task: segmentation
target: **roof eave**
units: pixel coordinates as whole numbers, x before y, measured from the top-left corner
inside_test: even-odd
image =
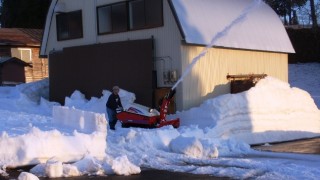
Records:
[[[175,20],[178,27],[180,33],[184,41],[185,40],[185,36],[186,37],[184,32],[182,26],[181,22],[180,22],[177,14],[173,4],[172,1],[173,0],[167,0],[169,4],[170,8]]]
[[[236,50],[249,51],[264,52],[277,53],[294,54],[295,54],[295,50],[294,49],[291,51],[275,51],[269,50],[255,49],[243,48],[239,48],[223,46],[212,46],[212,48],[218,48],[225,49]],[[205,47],[208,45],[206,44],[200,44],[194,43],[190,43],[185,40],[182,40],[182,44],[188,46],[196,46]]]

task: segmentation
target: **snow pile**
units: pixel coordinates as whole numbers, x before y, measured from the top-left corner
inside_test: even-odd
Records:
[[[59,177],[73,177],[80,176],[86,174],[97,174],[97,172],[101,169],[101,165],[96,162],[99,161],[91,156],[87,155],[82,159],[75,163],[69,164],[64,163],[60,161],[55,158],[50,159],[45,163],[39,164],[31,169],[30,172],[40,177],[58,178]]]
[[[35,102],[39,102],[41,98],[49,99],[49,79],[47,78],[36,82],[28,83],[21,84],[16,86],[17,90],[22,94],[26,95],[31,101]]]
[[[83,94],[79,91],[75,91],[70,97],[66,97],[65,100],[65,106],[69,107],[73,107],[77,109],[99,113],[105,113],[106,111],[106,104],[107,100],[111,93],[110,91],[104,90],[102,93],[102,97],[98,98],[97,97],[93,97],[89,100],[86,99],[84,94]],[[119,94],[123,106],[125,107],[134,102],[136,98],[135,99],[135,94],[132,93],[122,89],[120,89]]]
[[[68,128],[77,130],[84,133],[91,133],[96,131],[101,132],[106,132],[107,130],[107,122],[105,116],[105,114],[101,114],[90,112],[80,110],[72,108],[58,106],[54,106],[53,109],[53,123],[57,126],[67,127]]]
[[[19,85],[15,87],[0,87],[0,110],[6,110],[14,112],[23,112],[27,113],[40,115],[51,116],[52,111],[52,107],[59,104],[55,102],[51,102],[47,101],[49,94],[48,90],[49,84],[48,78],[40,81],[31,83],[23,84]]]
[[[62,162],[59,161],[54,159],[49,159],[51,160],[48,160],[46,164],[45,171],[47,175],[49,178],[53,178],[62,177],[63,173],[63,167]]]
[[[75,91],[71,97],[66,98],[66,107],[57,106],[53,108],[53,103],[47,101],[34,91],[41,91],[41,88],[26,88],[0,87],[0,176],[8,176],[4,167],[38,164],[30,172],[39,177],[70,177],[86,175],[107,175],[111,174],[124,175],[139,174],[142,168],[146,168],[200,174],[209,174],[219,177],[227,177],[241,179],[251,178],[274,179],[302,179],[319,177],[319,157],[302,155],[280,155],[272,153],[264,153],[253,151],[247,143],[271,142],[296,138],[311,137],[319,135],[320,112],[309,94],[300,89],[292,88],[287,84],[270,77],[258,82],[256,87],[246,92],[235,94],[229,94],[208,100],[199,107],[183,112],[179,112],[176,116],[180,117],[182,126],[177,129],[169,126],[158,129],[124,128],[118,122],[116,131],[106,132],[105,105],[110,92],[104,90],[101,98],[94,97],[87,101],[81,92]],[[120,94],[124,106],[129,105],[134,102],[134,94],[121,89]],[[31,174],[21,173],[20,179],[36,178]],[[54,113],[46,113],[53,109]]]
[[[18,178],[18,180],[38,180],[40,179],[36,176],[30,173],[26,172],[22,172],[22,174],[21,172]]]
[[[113,163],[112,168],[115,173],[119,175],[123,175],[127,176],[133,174],[139,174],[141,171],[140,167],[138,167],[130,162],[127,157],[128,156],[120,156],[113,160]]]
[[[170,148],[172,152],[179,153],[187,155],[191,157],[198,158],[202,157],[203,149],[203,147],[201,143],[197,138],[193,137],[182,137],[180,136],[175,139],[173,139],[170,143]]]
[[[290,85],[281,81],[271,77],[267,77],[259,82],[255,87],[245,92],[237,94],[229,94],[205,101],[199,108],[194,108],[189,111],[177,113],[177,115],[181,120],[182,125],[198,124],[201,128],[210,127],[213,129],[208,130],[207,136],[219,138],[234,138],[245,142],[251,144],[280,141],[284,141],[302,138],[314,137],[320,135],[320,112],[310,95],[307,92],[297,88],[290,88]]]
[[[22,135],[11,137],[5,132],[3,132],[0,138],[0,166],[5,165],[9,167],[13,167],[34,164],[42,163],[55,156],[65,162],[75,161],[81,159],[84,154],[89,153],[98,158],[102,158],[105,156],[106,144],[105,137],[106,139],[106,133],[100,132],[94,132],[91,134],[85,134],[74,131],[72,135],[65,135],[57,130],[47,131],[42,131],[36,127],[32,127],[29,133]]]
[[[78,161],[70,164],[64,163],[54,158],[50,159],[45,163],[39,164],[31,169],[30,172],[40,177],[47,177],[51,178],[64,177],[74,177],[84,175],[99,175],[110,174],[125,175],[127,176],[133,174],[139,174],[141,171],[140,167],[137,166],[130,162],[125,155],[118,157],[114,158],[114,159],[107,156],[102,160],[99,160],[89,155],[87,155]]]

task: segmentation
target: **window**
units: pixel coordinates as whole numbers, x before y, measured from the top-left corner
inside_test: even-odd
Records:
[[[111,13],[112,21],[112,30],[113,32],[117,32],[126,31],[127,29],[127,14],[126,3],[119,3],[121,4],[116,4],[112,6],[112,15]]]
[[[125,2],[123,3],[119,3],[111,5],[106,6],[98,7],[97,14],[98,12],[98,34],[102,34],[114,32],[120,32],[127,31],[127,7]]]
[[[162,0],[145,0],[146,8],[146,26],[149,27],[158,27],[163,25],[163,9]]]
[[[144,0],[137,0],[129,2],[130,21],[130,29],[137,29],[142,28],[144,27],[146,23],[145,14],[145,5]]]
[[[24,61],[28,63],[31,63],[32,61],[32,53],[31,49],[22,48],[18,48],[18,56],[17,54],[18,58],[19,58]]]
[[[80,9],[79,11],[75,11],[66,13],[63,13],[56,15],[57,29],[57,37],[58,41],[65,40],[80,38],[84,37],[83,36],[82,17],[82,12]]]
[[[98,27],[99,34],[103,33],[107,33],[112,31],[111,14],[111,6],[105,6],[107,7],[102,7],[98,9],[98,21],[99,29]]]
[[[32,63],[32,49],[28,48],[11,48],[11,52],[10,55],[11,57],[15,57],[20,59],[28,63]]]
[[[162,0],[131,0],[129,1],[97,7],[98,34],[114,33],[127,31],[141,29],[151,28],[158,27],[163,25],[163,9]]]
[[[129,2],[130,22],[130,29],[132,30],[139,29],[156,27],[164,25],[163,24],[163,19],[162,8],[163,10],[162,4],[162,0],[133,0]]]

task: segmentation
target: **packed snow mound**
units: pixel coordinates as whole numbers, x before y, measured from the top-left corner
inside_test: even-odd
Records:
[[[62,177],[74,177],[84,175],[86,174],[97,175],[102,173],[102,167],[100,164],[101,162],[95,158],[89,155],[87,155],[80,160],[72,164],[64,163],[55,158],[50,159],[45,163],[39,164],[31,169],[30,172],[38,176],[43,177],[55,178]]]
[[[49,99],[49,79],[47,78],[39,81],[28,83],[24,83],[16,86],[17,90],[22,94],[26,95],[31,101],[35,102],[39,102],[41,98]]]
[[[48,102],[49,92],[49,83],[48,79],[44,79],[44,80],[23,84],[13,87],[4,87],[6,86],[0,88],[0,110],[6,110],[16,112],[23,112],[33,114],[39,114],[47,116],[50,116],[52,112],[51,110],[53,106],[60,105],[59,103],[53,102]]]
[[[170,147],[173,152],[187,155],[191,157],[198,158],[202,157],[203,151],[203,147],[201,143],[197,138],[193,137],[184,137],[180,136],[175,139],[173,139],[170,143]]]
[[[59,106],[54,106],[53,109],[53,121],[52,123],[56,125],[58,127],[64,127],[64,128],[76,130],[83,133],[102,132],[107,132],[107,123],[105,114],[102,114],[85,111],[80,110],[72,108]]]
[[[123,175],[127,176],[133,174],[139,174],[141,171],[140,167],[137,166],[132,163],[128,160],[127,156],[120,156],[113,160],[113,163],[112,168],[114,172],[118,175]]]
[[[93,97],[89,100],[86,99],[84,93],[83,95],[80,91],[76,90],[70,97],[66,97],[65,100],[65,106],[70,107],[74,107],[78,109],[99,113],[105,113],[106,111],[106,103],[108,99],[108,98],[111,94],[111,92],[107,90],[103,90],[102,92],[102,96],[100,98],[94,97]],[[135,99],[135,94],[127,91],[123,89],[120,89],[119,94],[123,106],[125,107],[134,102],[136,98]]]
[[[28,165],[32,165],[45,162],[47,160],[53,157],[57,157],[64,162],[69,162],[76,161],[82,158],[84,154],[90,153],[91,154],[98,158],[104,158],[107,145],[105,140],[106,136],[106,132],[92,132],[92,134],[85,134],[74,131],[72,135],[67,135],[62,133],[57,130],[47,131],[42,131],[36,127],[32,127],[29,133],[13,137],[8,136],[8,134],[4,131],[0,137],[0,147],[7,147],[5,148],[0,148],[0,166],[14,167]]]
[[[303,90],[296,88],[291,88],[289,84],[271,77],[268,77],[259,81],[256,86],[245,92],[234,94],[223,95],[216,98],[205,101],[200,107],[191,109],[192,110],[176,113],[181,120],[182,125],[196,124],[203,128],[209,127],[208,136],[224,138],[234,138],[238,140],[242,140],[250,144],[281,141],[320,136],[320,112],[310,94]],[[199,120],[195,117],[201,117]]]
[[[18,180],[38,180],[40,179],[36,176],[30,173],[26,172],[22,172],[22,174],[21,172],[18,178]]]

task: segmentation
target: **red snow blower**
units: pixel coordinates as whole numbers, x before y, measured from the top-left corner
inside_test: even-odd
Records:
[[[159,128],[164,126],[171,125],[175,128],[177,128],[180,126],[180,122],[179,118],[171,120],[166,120],[166,118],[168,111],[168,106],[176,91],[175,90],[171,90],[163,99],[160,109],[160,114],[158,111],[154,109],[150,109],[144,106],[143,106],[133,103],[127,110],[117,113],[117,117],[120,122],[122,123],[122,127],[136,127],[155,128]]]

